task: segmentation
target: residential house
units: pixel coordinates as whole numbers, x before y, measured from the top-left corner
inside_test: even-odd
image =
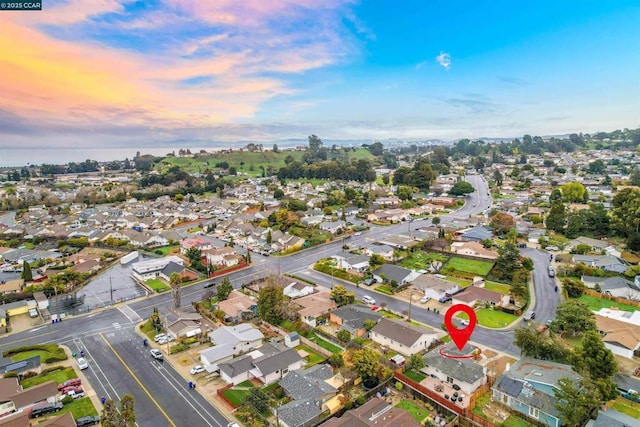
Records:
[[[635,356],[640,354],[640,326],[635,325],[615,319],[602,316],[596,314],[595,318],[597,329],[601,335],[606,348],[610,350],[615,354],[631,359]]]
[[[421,274],[392,264],[386,264],[373,271],[373,276],[379,283],[385,282],[389,283],[394,282],[399,286],[405,285],[407,283],[412,281]]]
[[[422,425],[415,420],[407,410],[393,406],[383,399],[375,396],[363,405],[355,409],[351,409],[339,418],[332,418],[322,424],[321,427],[363,427],[367,426],[386,427],[418,427]]]
[[[295,300],[295,304],[301,307],[298,311],[298,315],[303,322],[314,328],[319,325],[319,320],[327,315],[328,313],[337,308],[336,302],[332,300],[330,292],[321,292],[299,298]]]
[[[283,294],[288,297],[292,299],[303,297],[315,293],[315,286],[311,284],[304,282],[292,279],[290,283],[283,288]]]
[[[191,238],[187,238],[183,239],[180,243],[180,250],[182,254],[186,254],[189,249],[194,248],[204,251],[209,250],[214,248],[213,242],[209,240],[205,239],[201,237],[195,237]]]
[[[627,263],[619,258],[608,255],[576,255],[573,254],[572,263],[582,263],[589,266],[600,268],[606,271],[610,271],[620,273],[624,273],[628,267]]]
[[[229,295],[227,299],[223,301],[219,301],[216,308],[222,310],[225,314],[224,320],[229,323],[236,324],[241,322],[244,320],[251,320],[257,313],[257,302],[255,298],[247,295],[234,289]]]
[[[628,415],[607,407],[607,409],[603,411],[602,410],[598,411],[598,415],[595,420],[591,419],[588,421],[585,427],[636,427],[640,426],[640,422],[639,420]]]
[[[190,338],[202,333],[201,325],[198,321],[183,319],[179,319],[167,326],[167,333],[175,339],[182,337]]]
[[[169,256],[158,259],[153,259],[137,262],[132,264],[132,276],[136,279],[143,281],[159,277],[162,271],[168,264],[173,263],[183,267],[184,262],[183,259],[177,256]]]
[[[582,236],[577,238],[570,241],[570,245],[574,248],[580,245],[584,245],[588,246],[591,250],[598,251],[602,251],[610,245],[607,241],[586,237],[582,237]]]
[[[437,301],[443,298],[448,297],[457,293],[460,291],[460,286],[456,283],[448,281],[437,275],[425,274],[421,274],[411,282],[414,289],[418,289],[424,292],[424,295],[429,297]]]
[[[496,260],[499,255],[496,251],[489,249],[485,248],[482,244],[476,241],[466,241],[464,242],[453,242],[450,249],[452,253],[470,256],[492,260]]]
[[[352,336],[364,336],[367,332],[364,326],[365,320],[372,320],[377,323],[384,317],[369,308],[369,307],[361,305],[347,305],[338,308],[330,313],[329,322],[339,326],[341,329],[346,330],[352,334]]]
[[[252,369],[253,356],[250,352],[249,354],[235,358],[226,362],[219,363],[218,365],[220,372],[220,377],[228,384],[238,384],[250,379],[249,371]]]
[[[555,407],[556,400],[555,393],[558,388],[558,383],[561,378],[568,378],[576,383],[580,380],[580,376],[574,372],[571,366],[554,362],[539,360],[527,357],[523,357],[512,365],[508,370],[501,375],[492,388],[494,400],[506,406],[512,410],[543,424],[552,427],[561,427],[560,415]]]
[[[487,382],[486,368],[481,366],[471,358],[457,358],[446,357],[441,354],[440,349],[444,353],[451,355],[466,355],[475,349],[471,346],[467,345],[460,352],[452,342],[442,347],[437,348],[422,356],[425,363],[425,367],[421,369],[422,373],[453,385],[454,384],[458,385],[465,394],[470,395]]]
[[[238,264],[238,255],[236,251],[233,247],[226,246],[221,248],[214,248],[203,250],[202,255],[206,258],[207,265],[220,266],[226,267],[233,266]]]
[[[214,365],[230,359],[236,354],[246,353],[255,349],[261,346],[264,336],[258,329],[254,328],[249,324],[240,324],[232,327],[228,326],[221,326],[208,334],[208,335],[214,346],[199,352],[201,361],[205,366],[210,365]]]
[[[329,232],[330,233],[334,235],[344,231],[346,229],[346,225],[345,221],[325,221],[321,223],[320,224],[320,230]]]
[[[291,371],[302,368],[305,362],[295,349],[272,343],[267,343],[245,355],[219,364],[221,378],[226,382],[232,384],[237,384],[255,378],[259,380],[266,385],[270,384],[283,378]]]
[[[279,384],[282,389],[292,400],[278,408],[277,415],[280,425],[288,427],[295,427],[306,425],[316,418],[323,412],[328,411],[333,413],[334,406],[330,405],[339,392],[336,384],[331,381],[334,376],[331,366],[324,364],[319,364],[304,370],[295,370],[281,380]]]
[[[640,288],[633,282],[619,276],[613,277],[608,277],[582,276],[581,281],[589,288],[594,290],[597,286],[603,294],[610,295],[615,297],[638,301],[640,301]]]
[[[375,254],[383,257],[387,261],[392,261],[394,256],[394,250],[392,246],[382,244],[378,244],[372,243],[374,244],[367,244],[361,248],[365,255],[371,256]]]
[[[30,425],[29,413],[25,412],[16,412],[4,415],[0,415],[0,427],[29,427]],[[4,407],[0,403],[0,408]]]
[[[484,240],[493,238],[493,231],[485,226],[477,226],[472,228],[455,233],[458,240],[465,242],[480,242]]]
[[[22,291],[22,289],[25,285],[23,279],[17,279],[15,280],[9,280],[3,283],[0,283],[0,294],[8,295],[18,293]]]
[[[55,381],[49,381],[24,389],[19,384],[17,378],[0,378],[0,414],[5,413],[3,414],[19,411],[29,412],[30,408],[38,403],[49,402],[55,402],[57,399],[58,389]]]
[[[425,327],[418,327],[406,322],[394,319],[382,318],[370,332],[370,338],[375,342],[383,346],[408,356],[412,355],[427,349],[432,343],[438,339],[438,335],[433,329]]]
[[[332,256],[336,261],[337,268],[359,273],[364,273],[369,266],[369,256],[363,255],[352,254],[344,251]]]
[[[385,196],[376,198],[373,202],[374,207],[375,206],[388,207],[396,207],[400,206],[401,202],[400,198],[394,195],[395,196]]]
[[[510,300],[509,295],[504,294],[477,286],[469,286],[453,296],[452,304],[464,304],[472,307],[489,305],[502,307],[508,305]]]

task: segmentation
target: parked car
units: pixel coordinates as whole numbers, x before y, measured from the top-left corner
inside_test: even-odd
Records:
[[[100,421],[100,417],[98,416],[84,416],[86,417],[82,417],[75,420],[76,424],[77,427],[84,427],[94,425],[99,423]]]
[[[82,357],[81,357],[77,359],[77,363],[80,370],[88,369],[89,365],[86,359]]]
[[[193,376],[194,375],[204,372],[205,372],[205,368],[203,366],[199,365],[194,367],[190,370],[190,372]]]
[[[467,326],[471,323],[469,322],[471,321],[464,319],[460,321],[460,324],[463,326]]]
[[[559,248],[558,247],[554,245],[551,245],[546,247],[545,246],[545,250],[550,251],[559,251]]]
[[[61,391],[68,387],[81,385],[81,379],[79,378],[74,378],[66,381],[58,385],[58,390]]]
[[[549,265],[548,268],[548,273],[549,277],[554,277],[555,275],[555,270],[553,266]]]
[[[154,340],[156,342],[157,342],[162,339],[166,338],[168,336],[164,333],[159,334],[155,335]]]
[[[29,316],[32,318],[34,318],[38,317],[38,312],[36,308],[33,308],[29,309]]]
[[[35,418],[55,412],[59,412],[64,406],[62,402],[55,402],[53,403],[46,403],[41,405],[33,406],[31,413],[31,417]]]
[[[362,297],[362,301],[367,304],[376,304],[376,303],[375,299],[367,295],[365,295]]]
[[[371,286],[376,283],[376,279],[374,278],[368,278],[363,281],[363,284],[367,286]]]
[[[451,296],[444,296],[439,299],[440,304],[441,303],[445,303],[453,300]]]
[[[535,319],[535,312],[533,311],[527,311],[529,312],[525,313],[524,318],[525,321],[529,321]]]
[[[161,351],[157,349],[152,349],[151,348],[150,353],[154,359],[162,361],[163,360],[163,356]]]
[[[79,385],[75,386],[70,386],[63,389],[61,391],[63,395],[67,394],[71,391],[78,393],[77,392],[83,391],[83,390],[82,386]]]
[[[70,390],[61,396],[61,400],[62,399],[66,397],[72,397],[73,399],[77,399],[85,396],[85,391],[81,388],[80,387],[78,391],[74,390]]]
[[[431,300],[431,297],[427,296],[423,296],[420,300],[420,303],[424,304]]]

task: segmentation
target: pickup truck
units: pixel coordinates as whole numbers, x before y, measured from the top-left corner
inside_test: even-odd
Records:
[[[636,402],[640,402],[640,394],[634,390],[628,390],[627,392],[621,393],[621,396],[626,399]]]
[[[80,389],[81,390],[70,390],[61,396],[61,400],[62,399],[66,397],[72,397],[73,399],[77,399],[85,396],[85,394],[84,390]]]

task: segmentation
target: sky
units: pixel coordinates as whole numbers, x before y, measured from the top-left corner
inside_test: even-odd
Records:
[[[344,0],[67,0],[43,0],[42,11],[0,11],[0,148],[94,148],[190,146],[206,147],[208,142],[264,142],[317,135],[326,140],[443,139],[548,135],[640,127],[640,3],[636,0],[541,0],[536,2],[443,0],[368,1]]]

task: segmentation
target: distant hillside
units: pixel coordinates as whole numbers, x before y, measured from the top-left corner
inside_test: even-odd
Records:
[[[304,151],[285,150],[277,153],[270,151],[255,151],[251,152],[247,151],[220,152],[209,154],[196,154],[192,157],[166,157],[155,165],[155,170],[159,172],[165,172],[172,167],[177,166],[184,171],[194,173],[206,173],[207,169],[213,171],[219,169],[218,164],[225,162],[231,167],[235,167],[238,172],[258,177],[262,175],[262,166],[267,170],[272,169],[274,173],[286,165],[285,158],[290,155],[295,160],[301,161]],[[334,151],[330,150],[328,160],[352,160],[367,159],[372,161],[376,158],[367,150],[363,148],[352,149],[342,148]]]

